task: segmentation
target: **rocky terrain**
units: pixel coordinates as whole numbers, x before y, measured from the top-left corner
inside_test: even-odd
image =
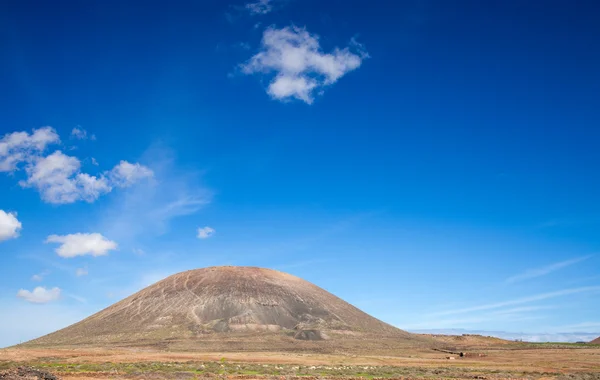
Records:
[[[19,367],[0,371],[0,380],[58,380],[59,378],[54,375],[50,373],[45,371],[39,370],[29,367]]]
[[[381,350],[400,345],[431,345],[433,340],[400,330],[371,316],[315,285],[292,275],[273,270],[253,267],[212,267],[183,272],[169,277],[67,328],[23,344],[26,347],[97,346],[153,347],[161,349],[238,351],[291,350],[309,350],[326,351],[368,349],[370,342]]]

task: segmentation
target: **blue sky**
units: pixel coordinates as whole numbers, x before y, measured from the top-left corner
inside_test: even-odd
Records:
[[[552,339],[562,333],[600,334],[600,204],[599,200],[600,50],[594,48],[600,36],[595,2],[447,1],[303,1],[299,0],[146,2],[60,1],[44,4],[25,0],[4,3],[0,12],[0,275],[0,347],[20,342],[71,324],[166,276],[183,270],[214,265],[251,265],[279,269],[307,279],[385,321],[407,330],[454,329],[524,332]]]

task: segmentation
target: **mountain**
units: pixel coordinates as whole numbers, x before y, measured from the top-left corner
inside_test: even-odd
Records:
[[[274,350],[278,351],[295,350],[344,351],[387,351],[409,346],[431,346],[433,341],[404,331],[376,319],[312,283],[286,273],[263,268],[226,266],[192,270],[173,275],[71,326],[21,345],[25,347],[147,347],[161,349],[200,350],[207,351]]]
[[[600,337],[599,337],[594,340],[588,343],[593,344],[600,344]]]

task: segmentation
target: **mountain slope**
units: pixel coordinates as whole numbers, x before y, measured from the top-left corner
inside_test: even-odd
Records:
[[[71,326],[24,344],[24,346],[145,346],[173,349],[215,350],[299,350],[318,347],[330,350],[342,349],[351,351],[368,347],[368,341],[379,347],[429,344],[428,340],[396,328],[369,315],[313,284],[294,276],[274,270],[251,267],[212,267],[184,272],[169,277]]]

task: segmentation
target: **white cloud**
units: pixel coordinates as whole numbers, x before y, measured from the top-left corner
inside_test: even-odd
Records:
[[[140,256],[141,256],[145,255],[145,251],[143,249],[135,248],[131,250],[133,251],[132,252],[137,255]]]
[[[19,236],[19,232],[22,228],[22,224],[17,218],[17,213],[8,213],[0,209],[0,241],[17,238]]]
[[[97,256],[102,256],[108,254],[109,251],[117,249],[117,243],[109,240],[100,234],[96,233],[85,234],[83,233],[77,233],[62,236],[56,235],[52,235],[47,238],[45,242],[48,243],[57,243],[61,244],[55,251],[60,257],[69,258],[86,255]]]
[[[262,73],[267,74],[274,74],[267,91],[272,98],[279,100],[299,99],[309,104],[313,103],[315,90],[322,92],[326,86],[334,84],[347,73],[358,68],[368,55],[362,46],[352,39],[351,46],[355,52],[351,51],[349,47],[342,49],[336,48],[330,53],[322,53],[317,35],[312,35],[304,28],[292,26],[280,29],[268,28],[264,31],[260,51],[247,62],[241,66],[242,72],[246,74]]]
[[[87,268],[77,268],[76,272],[76,276],[79,277],[85,276],[88,275],[88,271]]]
[[[0,140],[0,172],[12,172],[18,169],[18,165],[24,162],[28,162],[45,150],[48,145],[60,142],[60,138],[54,129],[50,127],[44,127],[39,129],[34,129],[32,134],[25,132],[15,132],[4,135]]]
[[[206,239],[212,237],[216,232],[213,228],[206,226],[207,227],[198,228],[197,235],[198,238],[201,239]]]
[[[570,266],[586,260],[592,257],[592,254],[587,256],[580,257],[573,259],[555,263],[542,267],[538,268],[530,269],[520,274],[511,277],[505,280],[508,283],[514,283],[546,275],[568,266]]]
[[[40,158],[26,168],[28,179],[20,182],[22,187],[34,187],[40,192],[43,200],[49,203],[61,204],[68,203],[72,203],[79,200],[84,200],[91,203],[101,195],[109,192],[112,190],[106,178],[92,176],[83,173],[79,173],[80,165],[80,161],[75,157],[65,155],[61,151],[57,151],[46,157]]]
[[[68,156],[60,151],[56,151],[45,157],[39,158],[25,169],[29,177],[19,183],[24,187],[34,187],[40,192],[43,200],[49,203],[64,204],[80,201],[93,202],[103,195],[112,191],[114,187],[127,187],[145,178],[152,177],[152,170],[142,165],[122,161],[109,172],[105,172],[97,176],[79,172],[81,165],[80,161],[76,157]]]
[[[34,303],[42,304],[57,300],[60,298],[61,293],[61,289],[56,287],[51,289],[47,289],[44,287],[37,287],[32,291],[22,289],[17,292],[17,297],[21,298],[29,302]]]
[[[79,140],[85,140],[87,139],[96,140],[95,134],[88,137],[88,134],[86,130],[81,128],[75,127],[71,132],[71,138]]]
[[[273,0],[260,0],[258,1],[253,3],[249,3],[245,4],[245,8],[253,15],[261,15],[266,14],[272,11],[273,10],[273,6],[272,4]]]
[[[147,178],[151,178],[153,175],[153,171],[146,167],[142,165],[138,164],[132,164],[126,161],[122,161],[112,169],[109,175],[111,182],[114,186],[121,187],[128,187],[143,179]]]
[[[18,183],[23,187],[29,187],[37,189],[46,203],[63,204],[79,201],[93,202],[102,195],[111,192],[114,187],[128,187],[141,180],[153,176],[153,172],[145,166],[122,161],[111,170],[102,172],[96,176],[80,172],[81,166],[80,160],[76,157],[65,155],[60,149],[49,155],[42,154],[48,145],[60,142],[59,136],[53,128],[46,127],[34,130],[32,134],[25,132],[18,132],[7,134],[0,139],[0,172],[11,172],[21,169],[20,164],[24,164],[27,178]],[[72,136],[79,139],[87,138],[87,132],[76,127],[72,132]],[[92,164],[97,165],[96,161],[92,158]],[[93,134],[89,139],[96,139]]]

